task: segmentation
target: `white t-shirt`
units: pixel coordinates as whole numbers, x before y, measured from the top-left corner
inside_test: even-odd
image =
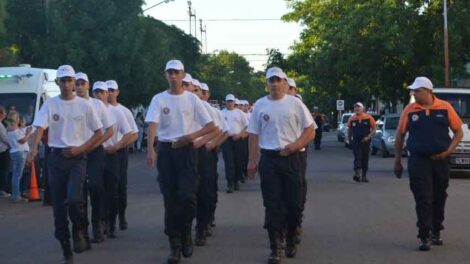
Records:
[[[85,99],[88,103],[93,109],[93,110],[96,114],[100,120],[103,126],[103,128],[102,126],[103,132],[110,127],[116,122],[113,118],[111,118],[108,110],[106,106],[102,101],[95,98],[91,98]],[[92,137],[94,133],[95,132],[91,130],[87,130],[86,134],[88,139]]]
[[[217,120],[219,121],[220,127],[219,127],[222,131],[224,133],[229,131],[229,127],[221,110],[218,109],[214,107],[215,110],[217,114]]]
[[[150,123],[150,122],[158,124],[157,135],[159,141],[168,142],[176,142],[179,138],[194,132],[197,126],[202,127],[213,121],[206,108],[200,99],[192,93],[185,91],[181,94],[176,95],[170,94],[167,90],[154,96],[151,101],[145,120],[145,122]]]
[[[7,134],[10,146],[10,153],[12,153],[20,151],[24,151],[28,152],[29,151],[29,147],[28,142],[23,143],[25,144],[19,144],[21,143],[17,142],[25,137],[25,131],[21,129],[17,128],[17,129],[12,131],[8,131]]]
[[[139,132],[138,128],[132,113],[129,109],[124,106],[120,104],[117,104],[115,107],[122,111],[131,129],[132,134],[137,133]],[[118,137],[120,141],[125,134],[118,132]]]
[[[251,116],[251,112],[246,112],[245,114],[247,118],[249,124],[249,122]]]
[[[48,137],[49,146],[57,148],[77,147],[83,145],[88,139],[86,134],[87,130],[95,131],[102,128],[102,124],[90,105],[86,100],[77,96],[71,100],[62,100],[59,95],[47,100],[41,108],[35,118],[33,125],[45,129],[49,128]]]
[[[227,123],[229,127],[228,134],[231,136],[237,135],[241,132],[246,128],[248,124],[248,120],[245,113],[239,109],[235,108],[236,109],[230,110],[226,109],[222,110],[222,112]]]
[[[307,127],[313,125],[316,130],[317,126],[307,108],[302,102],[295,97],[286,94],[282,99],[276,100],[271,100],[266,96],[258,100],[255,105],[253,110],[248,128],[248,132],[259,136],[259,144],[260,148],[270,150],[279,150],[284,149],[287,145],[296,141]]]
[[[112,126],[114,132],[112,136],[106,141],[103,143],[103,147],[107,148],[113,146],[119,142],[122,138],[125,135],[132,132],[132,129],[128,122],[126,117],[122,110],[117,107],[119,106],[112,106],[111,104],[107,104],[107,109],[111,118],[111,119],[115,121]]]

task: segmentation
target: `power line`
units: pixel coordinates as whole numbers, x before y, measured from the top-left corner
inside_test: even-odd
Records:
[[[282,21],[282,19],[278,18],[274,19],[268,18],[240,18],[242,19],[232,18],[227,19],[219,18],[215,18],[213,19],[202,19],[206,22],[261,22],[278,21]],[[187,20],[185,19],[170,19],[168,20],[162,20],[160,21],[167,22],[187,22]]]

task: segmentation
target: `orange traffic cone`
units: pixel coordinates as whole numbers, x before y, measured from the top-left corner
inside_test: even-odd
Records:
[[[31,164],[31,177],[30,184],[29,201],[38,201],[42,200],[40,198],[38,187],[36,173],[34,160]]]

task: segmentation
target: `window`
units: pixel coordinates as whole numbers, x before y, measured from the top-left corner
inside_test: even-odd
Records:
[[[0,93],[0,105],[6,109],[10,106],[15,106],[17,112],[19,112],[20,116],[25,118],[26,124],[27,126],[31,125],[34,119],[36,102],[37,96],[33,93]]]

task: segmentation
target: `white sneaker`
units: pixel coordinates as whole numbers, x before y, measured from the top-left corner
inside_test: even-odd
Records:
[[[11,197],[11,194],[8,193],[4,191],[0,191],[0,197]]]
[[[15,203],[27,203],[28,201],[29,200],[22,197],[18,197],[20,198],[12,198],[12,202]]]

